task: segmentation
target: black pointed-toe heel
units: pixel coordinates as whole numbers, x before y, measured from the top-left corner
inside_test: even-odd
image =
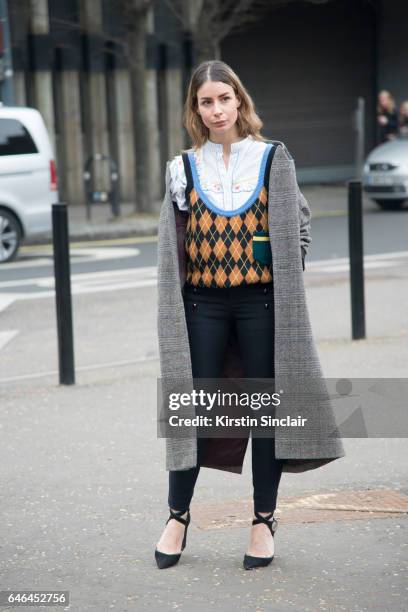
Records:
[[[257,557],[245,554],[243,564],[244,568],[247,570],[253,569],[259,567],[264,567],[268,565],[273,561],[274,555],[270,557]],[[263,523],[267,525],[271,532],[273,538],[278,526],[277,520],[273,516],[273,512],[268,515],[264,517],[255,511],[255,514],[257,518],[252,520],[252,525]]]
[[[164,553],[155,548],[155,557],[158,568],[162,569],[170,567],[176,564],[179,560],[182,552],[186,546],[188,526],[190,522],[190,509],[187,510],[187,517],[185,519],[181,517],[186,511],[175,512],[170,508],[170,515],[166,522],[166,526],[171,519],[174,519],[181,523],[185,525],[185,530],[180,553],[170,554]]]

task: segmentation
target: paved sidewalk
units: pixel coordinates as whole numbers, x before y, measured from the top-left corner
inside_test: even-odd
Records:
[[[158,213],[135,213],[133,203],[123,203],[121,207],[121,216],[117,218],[112,217],[110,206],[106,204],[100,204],[92,206],[92,217],[90,222],[86,218],[86,206],[69,206],[69,231],[71,240],[88,240],[153,235],[157,235]],[[311,207],[313,217],[335,215],[343,215],[347,213],[347,189],[342,183],[333,185],[306,185],[301,188]],[[53,239],[50,232],[27,239],[24,244],[41,244],[48,243]],[[364,196],[363,205],[365,210],[376,210],[376,205]],[[161,203],[157,202],[155,206],[155,210],[160,210]]]
[[[192,610],[225,612],[370,611],[404,612],[406,608],[407,520],[408,486],[407,441],[402,439],[345,439],[346,457],[308,473],[283,475],[278,502],[280,522],[276,538],[276,557],[270,567],[247,573],[241,566],[248,541],[251,515],[251,465],[248,451],[242,476],[203,469],[196,488],[186,550],[177,566],[159,572],[152,553],[168,516],[166,502],[168,473],[164,470],[164,442],[156,438],[156,380],[159,373],[157,357],[156,314],[157,287],[147,286],[108,293],[74,295],[74,309],[77,385],[60,387],[55,374],[34,377],[38,372],[55,369],[57,356],[53,299],[40,299],[17,302],[2,312],[3,329],[22,327],[20,336],[1,351],[0,372],[11,379],[2,384],[0,408],[1,412],[0,480],[3,484],[0,571],[2,589],[58,589],[71,591],[71,610],[76,612]],[[347,273],[323,274],[311,266],[305,273],[308,303],[318,350],[326,377],[405,377],[408,358],[408,267],[402,257],[387,268],[367,269],[367,340],[350,341],[349,292]],[[310,511],[310,503],[327,507]],[[22,378],[11,380],[12,373],[22,374]]]

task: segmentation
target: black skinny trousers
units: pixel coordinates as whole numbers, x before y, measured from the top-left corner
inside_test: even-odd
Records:
[[[223,360],[231,326],[235,324],[244,371],[244,378],[274,378],[274,316],[273,283],[244,285],[228,288],[196,288],[186,283],[184,289],[184,303],[191,355],[193,378],[217,378],[221,377]],[[258,512],[271,512],[275,510],[279,483],[281,478],[283,461],[275,459],[275,438],[255,438],[251,436],[253,492],[254,510]],[[169,487],[168,504],[173,510],[184,511],[189,508],[200,469],[200,459],[206,440],[198,437],[197,442],[198,459],[196,467],[186,470],[169,471]]]

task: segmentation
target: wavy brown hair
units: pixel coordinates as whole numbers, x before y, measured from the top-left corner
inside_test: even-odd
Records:
[[[222,82],[232,87],[235,93],[240,98],[241,103],[237,110],[238,114],[236,123],[239,136],[244,138],[250,135],[255,139],[262,141],[266,140],[260,133],[263,123],[256,111],[254,103],[250,95],[237,75],[229,65],[219,60],[212,60],[201,63],[192,74],[184,107],[183,122],[195,149],[200,147],[209,139],[209,130],[204,124],[200,116],[197,111],[198,106],[197,95],[198,90],[205,82],[209,81]]]

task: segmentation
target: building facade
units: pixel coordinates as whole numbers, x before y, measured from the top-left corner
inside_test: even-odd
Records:
[[[402,0],[302,0],[265,11],[261,19],[223,40],[220,56],[236,70],[251,93],[263,122],[265,136],[284,141],[295,158],[300,182],[341,181],[352,177],[354,172],[355,134],[353,116],[359,96],[365,99],[366,153],[376,145],[376,95],[381,88],[390,89],[399,103],[408,98],[408,3]],[[133,201],[136,188],[133,117],[137,109],[137,99],[133,101],[128,66],[121,50],[122,16],[113,0],[22,0],[17,3],[9,2],[14,74],[13,83],[16,105],[36,106],[44,117],[56,150],[61,196],[66,201],[79,204],[84,202],[83,171],[85,162],[92,153],[110,154],[119,168],[122,201]],[[164,167],[167,160],[189,143],[182,125],[183,100],[194,56],[184,34],[184,26],[164,0],[156,0],[149,15],[147,33],[146,70],[151,164],[152,210],[156,210],[164,189]],[[102,171],[100,181],[107,181]]]

